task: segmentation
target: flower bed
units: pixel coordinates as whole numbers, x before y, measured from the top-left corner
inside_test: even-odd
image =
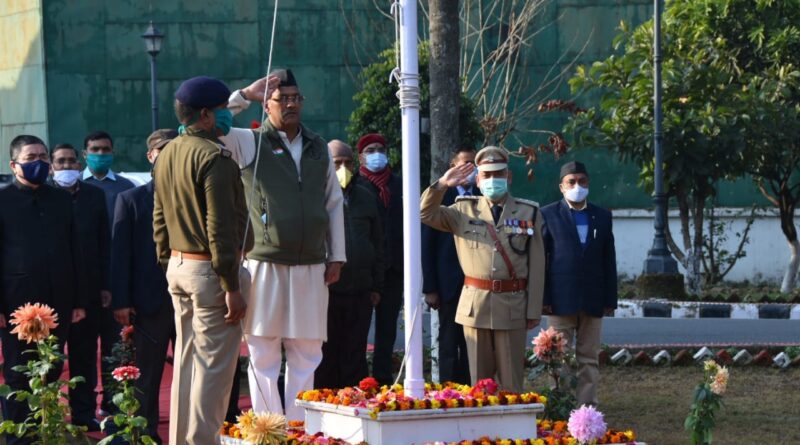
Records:
[[[339,390],[321,389],[305,391],[298,394],[297,399],[304,402],[320,402],[340,406],[366,409],[374,420],[380,412],[461,408],[478,408],[486,406],[499,406],[545,404],[548,399],[534,392],[519,394],[498,390],[497,384],[491,379],[480,380],[474,387],[454,383],[438,384],[426,383],[423,398],[417,399],[406,396],[401,385],[379,387],[374,378],[363,379],[358,387],[350,387]]]

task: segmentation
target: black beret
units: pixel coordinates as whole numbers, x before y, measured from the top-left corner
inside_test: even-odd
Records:
[[[217,79],[205,76],[199,76],[188,79],[181,84],[175,93],[175,99],[184,104],[196,109],[203,108],[214,108],[228,101],[231,92],[227,86],[221,81]]]
[[[582,173],[588,176],[588,173],[584,164],[576,161],[572,161],[567,163],[563,165],[560,170],[560,179],[563,179],[564,176],[571,174],[578,174]]]
[[[298,86],[297,82],[291,70],[289,69],[275,69],[269,75],[279,77],[280,81],[279,87]]]

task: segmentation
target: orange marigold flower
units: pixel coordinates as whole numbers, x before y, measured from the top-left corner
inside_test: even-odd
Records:
[[[42,341],[50,335],[50,331],[58,326],[58,316],[49,306],[38,303],[27,303],[15,310],[11,315],[10,323],[15,326],[10,334],[17,334],[19,340],[29,343]]]

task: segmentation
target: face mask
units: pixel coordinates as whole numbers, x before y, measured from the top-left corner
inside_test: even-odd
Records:
[[[344,167],[340,167],[336,172],[337,177],[340,185],[342,189],[345,189],[351,181],[353,177],[353,173],[348,169]]]
[[[388,163],[388,159],[385,153],[370,153],[365,156],[365,165],[368,170],[374,173],[380,171],[384,169]]]
[[[87,155],[87,164],[89,168],[93,173],[97,173],[102,175],[106,174],[109,170],[112,164],[114,159],[113,154],[107,154],[91,153]]]
[[[227,135],[230,131],[232,126],[233,120],[233,116],[230,110],[225,108],[223,109],[218,109],[214,110],[215,120],[215,127],[221,131],[223,135]]]
[[[589,189],[581,187],[581,186],[577,184],[571,189],[567,190],[564,194],[565,198],[570,201],[578,203],[584,201],[587,197],[589,193]]]
[[[45,182],[49,174],[50,163],[42,160],[36,160],[25,164],[18,163],[22,170],[24,179],[34,185],[40,185]]]
[[[506,195],[508,185],[507,178],[488,178],[482,180],[480,183],[480,189],[483,195],[492,201],[496,201]]]
[[[58,171],[55,171],[53,177],[54,181],[61,187],[71,187],[77,182],[81,175],[81,171],[77,170],[62,170]]]

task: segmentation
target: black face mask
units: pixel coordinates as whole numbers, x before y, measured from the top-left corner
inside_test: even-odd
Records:
[[[41,160],[35,160],[35,161],[24,163],[17,163],[22,169],[24,179],[29,182],[35,185],[41,185],[46,181],[49,175],[50,165],[48,162]]]

